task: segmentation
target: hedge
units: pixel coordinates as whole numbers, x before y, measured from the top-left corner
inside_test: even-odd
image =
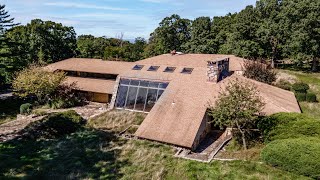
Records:
[[[270,143],[262,150],[261,155],[262,160],[268,164],[279,168],[288,171],[298,174],[312,177],[313,178],[320,179],[320,138],[298,138],[296,139],[291,139],[277,140]]]
[[[307,93],[306,96],[306,101],[309,102],[317,102],[317,98],[316,94],[312,93]]]
[[[32,104],[28,103],[24,103],[26,104],[22,104],[20,107],[20,114],[30,114],[32,110]]]
[[[297,92],[295,94],[297,100],[300,102],[306,101],[306,94],[307,93]]]
[[[295,92],[306,93],[308,89],[309,90],[310,89],[309,85],[305,83],[299,82],[298,83],[294,83],[292,86],[292,87]]]
[[[298,113],[278,113],[273,115],[265,117],[259,120],[258,125],[257,123],[258,128],[262,133],[266,142],[267,141],[278,139],[291,138],[291,136],[295,137],[306,136],[312,136],[317,134],[318,132],[320,135],[320,121],[317,119],[315,119],[304,114]]]

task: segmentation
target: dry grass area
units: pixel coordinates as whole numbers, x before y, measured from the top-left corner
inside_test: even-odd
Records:
[[[143,113],[139,113],[121,110],[113,110],[102,114],[89,120],[88,125],[98,129],[111,130],[116,132],[120,132],[124,130],[132,125],[140,125],[143,121],[147,114]]]

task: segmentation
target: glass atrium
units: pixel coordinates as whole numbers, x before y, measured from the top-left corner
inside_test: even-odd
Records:
[[[117,95],[115,107],[121,109],[125,109],[132,110],[136,111],[149,112],[160,97],[161,96],[168,85],[168,83],[166,82],[159,82],[142,80],[122,79],[121,78],[120,83]]]

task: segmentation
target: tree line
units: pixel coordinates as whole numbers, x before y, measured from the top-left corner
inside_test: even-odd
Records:
[[[310,70],[317,71],[320,54],[320,1],[308,0],[258,0],[255,6],[248,6],[238,13],[230,13],[225,16],[211,18],[209,17],[199,17],[192,21],[191,20],[182,18],[178,15],[173,15],[162,20],[159,25],[151,35],[148,46],[145,53],[150,56],[166,53],[173,49],[188,53],[208,53],[231,54],[250,59],[267,59],[274,63],[276,60],[280,60],[288,58],[293,60],[299,66],[309,66]]]
[[[306,67],[310,70],[318,71],[320,52],[320,1],[308,0],[258,0],[255,6],[249,6],[237,13],[230,13],[224,16],[214,17],[199,17],[193,20],[185,19],[175,14],[162,20],[157,28],[150,35],[148,42],[142,38],[136,38],[133,43],[119,38],[95,37],[91,35],[81,35],[77,37],[74,28],[50,21],[44,21],[36,19],[25,25],[17,25],[5,9],[5,5],[0,5],[0,83],[10,82],[14,73],[31,64],[46,64],[59,61],[70,57],[97,58],[108,60],[115,60],[134,61],[176,50],[186,53],[232,54],[242,57],[255,60],[259,59],[270,60],[272,64],[278,60],[287,59],[293,60],[297,67]]]

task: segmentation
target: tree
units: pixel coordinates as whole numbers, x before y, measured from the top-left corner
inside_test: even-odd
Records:
[[[289,56],[293,58],[300,64],[308,65],[311,61],[311,71],[317,71],[318,69],[320,54],[320,23],[319,19],[320,15],[319,8],[320,10],[320,1],[308,0],[304,0],[300,1],[296,0],[287,0],[283,2],[283,8],[282,12],[287,19],[288,23],[290,24],[291,34],[288,44],[288,51]]]
[[[248,60],[244,62],[245,71],[244,72],[244,76],[248,78],[253,79],[257,81],[269,84],[272,84],[277,78],[277,73],[266,65],[260,62]]]
[[[7,44],[8,42],[4,35],[7,30],[17,25],[13,23],[14,19],[15,18],[10,18],[10,14],[9,16],[8,11],[5,10],[5,5],[1,5],[0,3],[0,49],[4,48]]]
[[[230,26],[231,32],[227,34],[227,41],[222,47],[224,52],[231,53],[244,58],[256,59],[262,56],[263,52],[263,48],[258,44],[256,36],[256,31],[259,26],[259,21],[256,10],[253,6],[248,6],[235,16],[233,24]]]
[[[105,48],[111,45],[111,43],[109,39],[105,37],[95,37],[91,35],[82,35],[77,38],[77,49],[78,53],[77,56],[83,58],[97,58],[102,59],[104,55]]]
[[[50,94],[54,93],[59,87],[65,79],[65,74],[62,72],[51,72],[47,71],[40,67],[36,66],[32,66],[30,67],[25,69],[17,73],[16,77],[13,82],[12,85],[14,90],[19,96],[23,97],[32,96],[36,96],[39,102],[42,103],[48,100]]]
[[[274,67],[275,61],[282,58],[283,54],[283,49],[285,46],[287,38],[290,33],[290,29],[288,29],[288,23],[283,15],[281,10],[282,8],[282,1],[276,0],[261,0],[256,3],[257,14],[260,20],[260,26],[257,31],[257,35],[258,39],[257,39],[264,48],[264,56],[271,60],[271,66]]]
[[[8,78],[7,68],[11,68],[6,65],[8,64],[3,63],[4,59],[9,57],[10,56],[10,52],[8,50],[9,46],[14,46],[14,44],[9,41],[6,37],[5,34],[8,30],[9,29],[17,25],[13,23],[14,19],[15,18],[11,18],[7,11],[5,9],[5,5],[1,5],[0,3],[0,85],[2,85],[6,83]]]
[[[45,64],[55,62],[69,58],[75,56],[76,48],[76,35],[73,27],[64,26],[60,23],[56,23],[51,21],[43,21],[39,19],[35,19],[28,24],[24,26],[19,26],[15,27],[9,32],[5,35],[12,41],[28,47],[28,49],[24,49],[17,55],[25,54],[30,62],[41,63]]]
[[[210,17],[201,17],[197,18],[193,21],[190,30],[191,28],[191,38],[183,47],[187,53],[212,53],[214,52],[213,45],[211,30],[211,21]]]
[[[172,50],[183,51],[183,46],[190,38],[190,33],[189,28],[191,23],[190,20],[186,19],[182,19],[179,15],[173,14],[172,16],[164,18],[160,23],[158,28],[156,28],[154,32],[150,34],[149,45],[147,45],[153,47],[151,48],[146,48],[150,52],[146,52],[147,56],[152,56],[161,54],[168,53]]]
[[[239,79],[235,79],[237,80],[231,82],[226,86],[226,90],[220,94],[220,98],[216,101],[215,105],[210,108],[209,113],[213,118],[212,123],[221,127],[229,127],[236,128],[240,132],[244,150],[247,149],[246,135],[246,131],[249,124],[254,122],[258,116],[257,115],[263,110],[264,104],[256,89],[254,85],[248,82],[243,81],[239,81]]]

